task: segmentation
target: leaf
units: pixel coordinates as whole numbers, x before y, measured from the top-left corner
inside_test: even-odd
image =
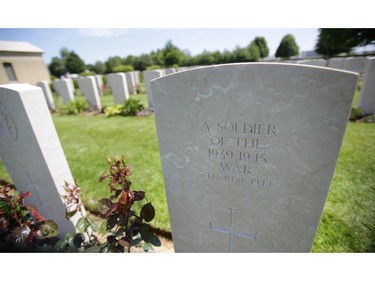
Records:
[[[111,245],[115,244],[117,241],[116,237],[113,235],[111,235],[107,237],[107,242]]]
[[[99,233],[103,235],[105,235],[107,232],[107,224],[108,224],[107,220],[104,220],[101,224],[99,228]]]
[[[105,178],[106,179],[109,175],[106,175],[104,174],[100,176],[102,177],[99,178],[99,182],[103,182]]]
[[[143,224],[140,231],[141,236],[142,240],[146,242],[150,242],[150,238],[152,234],[151,234],[149,226],[147,224]]]
[[[116,231],[115,236],[118,237],[122,236],[123,232],[124,234],[126,230],[124,229],[126,228],[120,228]]]
[[[132,246],[136,246],[142,242],[142,239],[140,238],[135,238],[137,239],[133,239],[131,243]]]
[[[37,237],[41,239],[50,238],[55,237],[58,233],[58,226],[55,222],[51,220],[47,220],[42,224],[40,228],[37,232]]]
[[[4,217],[0,217],[0,234],[1,234],[8,231],[10,223],[9,220]]]
[[[111,216],[110,216],[107,221],[107,230],[110,229],[112,229],[118,222],[118,215],[116,214]]]
[[[149,243],[144,243],[142,246],[143,250],[146,252],[154,252],[154,250],[151,244]]]
[[[98,202],[95,200],[90,198],[86,203],[85,201],[85,205],[86,209],[93,211],[97,211],[98,207]]]
[[[82,246],[82,245],[85,240],[85,238],[83,234],[81,233],[76,234],[73,238],[73,245],[77,248],[83,247]]]
[[[105,218],[107,218],[117,210],[117,208],[118,204],[116,203],[114,203],[109,209],[105,216]]]
[[[31,231],[31,230],[27,224],[23,224],[19,227],[16,227],[13,231],[10,236],[11,241],[18,243],[25,243]]]
[[[85,217],[81,217],[78,221],[76,225],[77,230],[81,232],[81,233],[85,233],[87,230],[87,229],[90,225],[90,221]]]
[[[146,222],[150,222],[155,216],[155,210],[151,202],[149,202],[142,207],[140,215]]]
[[[143,200],[145,196],[145,192],[143,191],[135,191],[133,192],[134,196],[134,201],[139,201]]]
[[[110,199],[106,198],[104,198],[99,200],[97,206],[99,214],[106,215],[109,209],[112,205],[113,203]]]
[[[5,214],[10,212],[11,208],[11,206],[8,202],[2,201],[0,201],[0,212],[5,213]]]
[[[132,244],[128,242],[130,241],[126,241],[125,238],[122,238],[118,241],[121,246],[125,248],[129,248],[131,245]]]
[[[152,234],[150,238],[150,243],[155,246],[159,247],[161,246],[161,242],[160,240],[156,235]]]

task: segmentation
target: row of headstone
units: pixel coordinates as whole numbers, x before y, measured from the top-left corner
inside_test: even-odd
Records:
[[[349,72],[317,67],[271,63],[243,63],[204,67],[165,76],[151,82],[155,119],[175,252],[309,252],[315,236],[334,172],[345,131],[359,74]],[[42,214],[58,223],[61,237],[68,231],[75,231],[74,225],[79,215],[71,221],[65,220],[65,207],[62,200],[64,181],[73,183],[73,179],[45,101],[41,88],[25,84],[0,85],[0,155],[12,179],[18,190],[32,193],[29,203],[36,205]]]
[[[358,104],[358,108],[362,109],[365,114],[375,114],[375,57],[373,57],[368,59],[366,66],[365,74]]]
[[[366,64],[368,60],[368,58],[364,57],[350,57],[342,58],[337,57],[333,58],[330,58],[327,65],[328,67],[337,69],[346,70],[359,73],[362,74],[364,73],[366,68]]]
[[[300,64],[260,63],[244,63],[203,67],[166,76],[151,81],[151,86],[157,133],[175,252],[310,252],[332,179],[346,127],[358,78],[356,73]]]
[[[63,237],[67,233],[75,230],[75,226],[80,216],[78,212],[69,222],[65,217],[66,208],[62,197],[65,193],[64,186],[65,181],[74,185],[74,180],[70,170],[45,100],[41,87],[21,83],[19,84],[8,84],[0,86],[0,155],[17,190],[21,192],[31,192],[31,197],[25,199],[27,204],[35,205],[44,218],[54,220],[58,225],[59,237]],[[83,215],[86,210],[82,209]]]

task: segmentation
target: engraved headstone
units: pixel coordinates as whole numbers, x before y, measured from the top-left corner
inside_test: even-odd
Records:
[[[372,57],[368,59],[366,66],[365,75],[362,87],[358,104],[358,107],[362,109],[363,110],[365,114],[375,114],[375,57]]]
[[[126,72],[125,74],[126,78],[127,86],[129,94],[136,94],[136,85],[133,72]]]
[[[102,108],[98,90],[95,77],[93,76],[89,76],[85,77],[82,77],[78,78],[78,84],[81,91],[85,97],[88,104],[90,110],[99,111],[101,111]]]
[[[114,101],[117,104],[123,104],[125,101],[129,99],[129,91],[128,93],[126,78],[124,73],[114,73],[106,75],[107,81],[111,91]]]
[[[63,78],[61,79],[57,79],[53,81],[53,87],[56,93],[62,97],[64,103],[68,103],[74,101],[74,93],[72,89],[71,82],[72,84],[71,79],[67,78]]]
[[[17,189],[22,192],[31,192],[32,196],[26,199],[26,203],[35,205],[44,217],[55,221],[58,225],[60,238],[70,231],[75,232],[75,226],[80,214],[76,214],[69,222],[65,217],[65,207],[62,196],[65,194],[64,181],[74,184],[74,180],[71,173],[49,111],[40,87],[27,84],[7,84],[0,86],[0,155]]]
[[[37,85],[38,86],[41,88],[42,88],[43,93],[49,109],[53,111],[57,110],[56,109],[54,101],[49,84],[48,82],[43,80],[43,81],[38,82]]]
[[[145,70],[147,71],[143,71],[143,75],[144,83],[146,91],[148,102],[148,108],[153,110],[154,106],[153,102],[152,91],[150,84],[151,80],[158,78],[164,75],[162,70]]]
[[[358,77],[355,73],[311,66],[271,63],[243,63],[198,68],[153,80],[151,84],[155,108],[155,118],[175,252],[310,252],[332,178],[345,130]]]
[[[172,74],[178,71],[174,68],[166,68],[168,69],[164,69],[164,75]]]

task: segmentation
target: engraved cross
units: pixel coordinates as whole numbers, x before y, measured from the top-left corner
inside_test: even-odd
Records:
[[[235,209],[229,208],[230,212],[230,227],[229,229],[222,227],[215,227],[210,224],[210,230],[219,232],[227,234],[229,234],[229,252],[235,252],[236,246],[235,248],[236,237],[240,237],[249,239],[256,240],[256,235],[238,232],[236,230],[236,220],[239,209]]]

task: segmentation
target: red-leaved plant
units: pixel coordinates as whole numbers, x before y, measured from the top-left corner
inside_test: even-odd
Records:
[[[65,189],[66,193],[63,197],[66,205],[66,218],[69,219],[78,213],[81,214],[76,226],[79,233],[68,233],[61,239],[56,238],[58,228],[55,222],[45,219],[40,215],[35,207],[25,205],[24,200],[30,193],[19,193],[7,185],[0,185],[0,251],[20,251],[69,252],[130,252],[132,247],[141,247],[148,252],[153,250],[153,246],[160,246],[161,242],[147,223],[153,220],[155,215],[155,210],[151,202],[143,203],[138,215],[133,209],[134,203],[145,200],[145,192],[140,190],[134,191],[130,189],[131,182],[128,178],[131,174],[130,168],[126,163],[124,157],[115,156],[107,159],[109,166],[109,173],[100,177],[99,181],[109,180],[108,185],[112,194],[109,198],[104,198],[96,202],[90,199],[89,204],[103,216],[104,220],[99,229],[95,222],[83,212],[83,204],[78,185],[65,182]],[[98,232],[103,235],[103,239],[98,239]]]

